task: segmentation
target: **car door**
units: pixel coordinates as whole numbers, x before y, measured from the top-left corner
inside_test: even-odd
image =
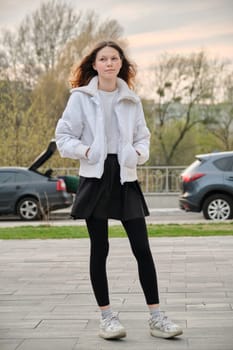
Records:
[[[226,168],[225,166],[224,175],[224,183],[227,187],[232,195],[233,198],[233,157],[229,157],[228,160]]]
[[[221,172],[223,175],[224,191],[228,191],[226,192],[233,197],[233,156],[223,156],[215,161],[214,164]]]
[[[3,213],[11,212],[11,208],[15,207],[14,206],[15,197],[16,193],[15,185],[15,173],[12,171],[2,171],[0,174],[0,212]]]

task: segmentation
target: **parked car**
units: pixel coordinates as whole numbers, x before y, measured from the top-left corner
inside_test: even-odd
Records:
[[[205,218],[213,220],[225,220],[233,218],[233,151],[228,152],[223,152],[197,155],[195,160],[181,175],[181,194],[179,198],[179,202],[180,208],[187,211],[198,212],[202,211]]]
[[[72,205],[73,199],[72,194],[67,192],[65,178],[52,177],[52,168],[43,173],[38,170],[54,153],[56,150],[56,144],[54,140],[52,140],[47,148],[33,163],[29,168],[17,167],[0,167],[0,215],[10,214],[17,215],[22,219],[29,220],[39,219],[49,212],[59,209],[67,208]]]

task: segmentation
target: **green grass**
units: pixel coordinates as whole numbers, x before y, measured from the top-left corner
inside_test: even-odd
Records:
[[[89,237],[85,226],[59,226],[41,225],[39,226],[32,226],[14,227],[0,228],[0,239],[55,239],[84,238]],[[172,237],[195,236],[200,236],[233,235],[233,223],[212,223],[196,224],[165,224],[159,225],[149,224],[148,227],[149,237]],[[126,237],[123,227],[121,226],[109,226],[109,237]]]

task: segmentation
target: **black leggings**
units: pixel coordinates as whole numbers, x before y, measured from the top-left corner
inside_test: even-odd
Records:
[[[150,248],[145,220],[144,218],[135,219],[126,221],[122,221],[122,223],[128,236],[133,253],[137,261],[140,282],[144,293],[147,304],[159,304],[159,299],[157,281],[156,272]],[[90,265],[90,276],[92,285],[97,302],[99,306],[104,306],[109,305],[109,296],[106,266],[106,262],[109,250],[108,229],[108,221],[104,219],[97,219],[92,217],[86,220],[88,230],[91,242]]]

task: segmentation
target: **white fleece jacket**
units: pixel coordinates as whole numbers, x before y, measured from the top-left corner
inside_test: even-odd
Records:
[[[71,95],[61,118],[58,122],[55,133],[56,141],[58,149],[62,157],[80,160],[79,176],[90,177],[101,178],[104,170],[104,162],[107,156],[107,149],[103,111],[98,94],[98,78],[97,76],[92,79],[88,85],[71,90]],[[143,111],[140,99],[128,86],[124,80],[117,78],[117,82],[119,93],[113,108],[117,121],[120,135],[117,154],[120,167],[120,171],[121,183],[133,181],[137,180],[137,173],[136,168],[138,164],[142,164],[148,160],[149,156],[149,149],[150,133],[146,125]],[[89,146],[88,159],[85,154]],[[136,149],[141,154],[137,155]]]

